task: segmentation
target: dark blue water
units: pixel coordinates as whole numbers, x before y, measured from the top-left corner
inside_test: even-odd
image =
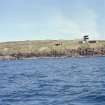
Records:
[[[105,105],[105,57],[94,57],[92,58],[69,58],[59,59],[55,58],[51,59],[52,58],[41,59],[27,60],[7,61],[0,61],[0,105]]]

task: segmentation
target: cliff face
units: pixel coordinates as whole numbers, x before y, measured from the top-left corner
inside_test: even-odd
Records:
[[[0,60],[4,60],[8,59],[6,60],[12,59],[12,60],[16,59],[20,59],[36,57],[60,57],[64,56],[71,57],[88,56],[101,56],[105,55],[105,41],[96,41],[96,43],[89,43],[87,44],[79,43],[79,41],[62,40],[50,40],[52,41],[46,40],[48,41],[28,41],[18,42],[14,42],[0,43]]]

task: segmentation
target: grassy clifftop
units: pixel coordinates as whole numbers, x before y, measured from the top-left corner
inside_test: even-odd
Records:
[[[72,56],[73,54],[73,50],[75,54],[76,52],[76,55],[80,55],[81,52],[79,52],[84,50],[91,49],[92,49],[100,51],[101,49],[105,49],[105,41],[96,41],[96,43],[91,43],[85,44],[81,43],[80,44],[78,40],[37,40],[33,41],[24,41],[10,42],[0,43],[0,56],[10,56],[17,57],[17,55],[20,56],[25,57],[42,56],[67,56],[65,55]]]
[[[87,47],[96,48],[101,47],[105,47],[105,41],[96,41],[96,43],[88,44],[88,47],[87,44],[78,43],[80,42],[77,40],[36,40],[34,41],[22,41],[12,42],[8,42],[0,43],[0,52],[5,51],[9,51],[13,52],[11,51],[16,52],[14,51],[18,52],[33,51],[39,50],[44,48],[48,48],[48,49],[52,48],[59,49],[59,48],[61,49],[68,48],[72,49],[76,49],[80,47],[83,48]],[[61,45],[56,45],[59,44]]]

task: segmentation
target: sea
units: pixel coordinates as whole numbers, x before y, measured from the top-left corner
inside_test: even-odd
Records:
[[[38,58],[34,59],[18,60],[8,60],[0,61],[0,105],[105,105],[105,57],[82,57],[80,58]]]

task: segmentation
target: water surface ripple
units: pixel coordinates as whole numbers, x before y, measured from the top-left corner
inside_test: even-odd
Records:
[[[52,58],[36,59],[30,60],[4,61],[0,61],[0,105],[105,105],[105,57],[94,57],[92,58]]]

